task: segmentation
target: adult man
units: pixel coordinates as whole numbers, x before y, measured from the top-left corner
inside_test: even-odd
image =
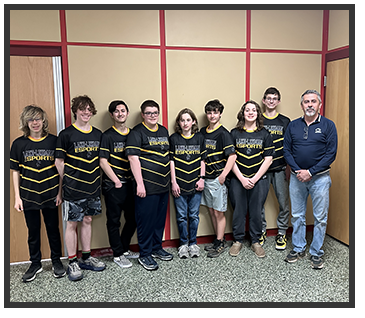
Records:
[[[145,100],[141,106],[141,114],[143,122],[135,126],[130,133],[127,140],[126,153],[130,162],[132,172],[136,183],[135,198],[137,230],[138,242],[140,250],[140,255],[137,261],[147,270],[156,270],[158,265],[154,258],[158,258],[164,261],[172,260],[173,256],[162,248],[162,240],[165,224],[169,194],[170,180],[169,135],[167,129],[158,123],[160,110],[159,106],[154,100]]]
[[[129,115],[129,109],[125,102],[120,100],[114,100],[109,105],[108,109],[114,125],[107,130],[102,134],[100,148],[100,165],[103,171],[102,186],[102,192],[105,199],[107,222],[107,228],[109,241],[114,257],[114,262],[122,268],[127,268],[133,265],[127,258],[138,258],[140,253],[135,253],[129,250],[129,245],[132,237],[136,229],[136,225],[134,209],[133,191],[131,179],[132,175],[128,159],[125,154],[125,148],[127,137],[130,131],[126,125],[126,121]],[[126,221],[121,232],[120,231],[121,222],[120,221],[122,210],[124,210],[124,217]]]
[[[277,219],[278,233],[275,240],[277,250],[284,250],[286,247],[287,238],[286,237],[286,230],[288,229],[289,217],[289,186],[286,177],[286,169],[287,165],[283,155],[283,143],[285,131],[290,122],[289,118],[277,112],[277,106],[279,105],[281,98],[280,92],[274,87],[269,87],[265,92],[262,102],[265,106],[265,112],[263,113],[264,121],[264,126],[270,133],[274,142],[275,150],[273,156],[273,161],[266,174],[268,181],[272,184],[279,206],[279,212]],[[266,227],[265,208],[262,208],[262,235],[260,239],[260,244],[263,245],[266,237]]]
[[[73,98],[71,108],[76,121],[72,125],[61,131],[57,140],[55,165],[63,182],[64,218],[67,222],[67,227],[65,233],[65,241],[68,254],[69,262],[67,273],[70,280],[74,281],[82,279],[83,275],[81,269],[100,271],[105,268],[105,264],[90,255],[92,226],[92,217],[101,213],[100,185],[99,147],[101,135],[101,131],[90,125],[89,121],[93,115],[97,112],[93,102],[87,95]],[[77,226],[80,222],[80,236],[82,248],[82,258],[77,260]]]
[[[324,254],[322,247],[326,231],[327,220],[329,204],[329,189],[331,185],[330,171],[330,166],[335,159],[337,150],[337,133],[335,125],[332,121],[319,114],[322,104],[320,94],[315,90],[306,90],[301,97],[301,105],[304,115],[289,124],[284,137],[284,156],[292,171],[289,188],[292,210],[292,217],[291,222],[293,226],[293,232],[292,237],[293,249],[287,256],[285,260],[291,263],[305,256],[306,242],[306,201],[310,193],[313,205],[314,225],[313,238],[309,251],[311,255],[311,266],[315,269],[321,269],[323,265],[322,255]]]

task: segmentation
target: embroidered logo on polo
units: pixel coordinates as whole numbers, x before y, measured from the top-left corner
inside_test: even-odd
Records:
[[[315,133],[321,133],[321,128],[316,128],[315,131]]]

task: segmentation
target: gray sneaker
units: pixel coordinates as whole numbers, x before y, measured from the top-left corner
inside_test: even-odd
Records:
[[[79,259],[79,267],[82,269],[97,271],[101,271],[105,269],[106,265],[102,262],[98,260],[98,259],[91,256],[87,259],[85,260],[81,259],[83,258]]]
[[[82,279],[83,278],[83,274],[79,266],[78,262],[73,262],[68,265],[67,272],[68,278],[72,281],[77,281]]]
[[[200,255],[200,247],[196,244],[194,244],[189,246],[189,253],[190,257],[194,258],[195,257],[199,257]]]
[[[123,253],[124,256],[128,259],[135,259],[139,258],[140,255],[139,252],[135,252],[128,250],[128,251]]]
[[[180,258],[185,259],[189,257],[189,250],[188,245],[181,245],[178,250],[178,255]]]
[[[132,263],[123,255],[122,255],[118,257],[114,257],[114,262],[118,265],[123,268],[128,268],[132,266]]]

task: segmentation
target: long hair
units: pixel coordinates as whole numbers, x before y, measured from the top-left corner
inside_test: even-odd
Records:
[[[182,134],[182,130],[179,123],[179,122],[183,114],[189,114],[193,121],[195,121],[195,124],[193,124],[191,129],[191,133],[194,134],[199,131],[198,125],[198,121],[194,113],[191,109],[187,108],[183,108],[178,114],[176,118],[175,125],[175,132]]]
[[[237,123],[236,127],[239,131],[243,131],[244,130],[245,122],[244,113],[246,106],[246,105],[251,104],[255,105],[256,110],[257,114],[256,123],[257,130],[260,130],[264,128],[263,121],[263,117],[261,109],[259,105],[259,104],[252,100],[249,100],[243,104],[240,110],[237,115],[238,122]]]
[[[24,136],[27,137],[30,135],[30,130],[28,124],[28,122],[37,118],[41,118],[42,122],[43,122],[42,133],[42,137],[46,136],[47,135],[49,131],[48,122],[48,118],[46,112],[42,110],[43,109],[35,105],[27,105],[23,110],[20,116],[20,130],[22,130]]]
[[[89,106],[90,112],[94,115],[96,115],[97,111],[95,106],[91,98],[86,95],[82,95],[84,96],[78,96],[72,99],[71,104],[71,109],[73,113],[75,121],[77,119],[76,116],[77,109],[84,110]]]

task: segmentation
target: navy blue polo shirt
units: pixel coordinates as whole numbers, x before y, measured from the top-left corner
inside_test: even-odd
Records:
[[[331,164],[335,160],[337,151],[337,131],[334,122],[329,119],[319,115],[315,121],[308,126],[303,117],[297,119],[290,122],[284,136],[284,158],[293,171],[304,169],[308,170],[313,175],[323,172],[329,169]]]

